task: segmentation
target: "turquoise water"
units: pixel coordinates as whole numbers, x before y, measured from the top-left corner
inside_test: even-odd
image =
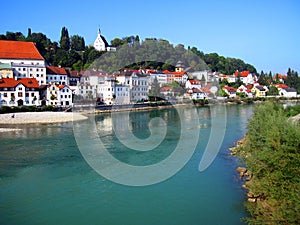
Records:
[[[244,198],[244,191],[235,170],[238,164],[238,160],[230,156],[227,149],[243,136],[246,130],[246,124],[252,113],[252,106],[227,106],[227,118],[226,134],[220,151],[213,163],[204,172],[199,172],[198,167],[210,134],[211,120],[209,108],[199,108],[200,133],[199,140],[196,150],[189,161],[176,175],[160,183],[148,186],[135,187],[118,184],[104,178],[94,171],[83,158],[78,148],[73,132],[73,123],[67,123],[52,125],[35,125],[17,126],[23,130],[9,133],[0,133],[0,224],[105,224],[109,225],[118,224],[210,224],[243,224],[241,220],[246,214],[243,204]],[[168,122],[167,136],[162,143],[163,148],[159,148],[151,153],[123,150],[110,126],[111,115],[100,115],[95,118],[99,128],[98,133],[112,155],[122,161],[137,165],[149,165],[169,156],[177,142],[180,128],[178,121],[178,115],[172,109],[168,110],[130,113],[130,119],[132,132],[140,138],[145,138],[150,134],[145,122],[146,118],[161,116]],[[88,129],[84,122],[80,122],[81,129]]]

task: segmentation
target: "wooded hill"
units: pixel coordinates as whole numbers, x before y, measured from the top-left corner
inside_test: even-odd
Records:
[[[142,62],[138,63],[132,64],[130,69],[135,69],[141,66],[159,70],[170,69],[174,69],[174,61],[178,59],[182,61],[188,66],[194,67],[196,69],[208,69],[226,74],[232,74],[237,70],[241,71],[248,70],[252,73],[256,73],[255,67],[242,61],[244,60],[233,58],[227,58],[216,53],[210,53],[206,54],[194,47],[188,47],[187,49],[181,44],[174,46],[166,40],[150,38],[140,41],[139,36],[130,36],[111,40],[111,46],[122,48],[124,53],[124,58],[127,57],[126,52],[130,47],[139,46],[138,50],[135,50],[136,58],[129,60],[131,62]],[[32,33],[30,27],[26,36],[20,32],[8,32],[0,35],[0,40],[7,40],[28,41],[35,42],[38,49],[46,60],[48,64],[70,68],[78,71],[89,68],[92,62],[101,56],[105,52],[98,52],[91,46],[87,46],[83,37],[76,35],[70,35],[67,28],[63,27],[61,31],[61,37],[59,42],[50,40],[44,33]],[[173,54],[168,56],[162,56],[170,60],[162,63],[160,62],[157,63],[152,61],[145,62],[144,55],[151,56],[147,58],[158,58],[154,57],[158,48],[161,52],[165,51]],[[198,65],[194,65],[199,62],[195,60],[195,55],[204,61]],[[113,56],[109,61],[113,61]]]

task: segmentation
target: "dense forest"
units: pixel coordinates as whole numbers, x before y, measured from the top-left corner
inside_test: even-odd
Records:
[[[141,66],[143,66],[155,69],[174,69],[175,60],[182,60],[186,65],[196,69],[208,69],[226,74],[232,74],[237,70],[248,70],[253,73],[257,73],[255,67],[246,63],[240,59],[232,58],[227,58],[216,53],[210,53],[206,54],[194,47],[188,47],[187,49],[181,44],[174,46],[165,40],[153,38],[147,38],[141,42],[138,35],[136,36],[130,36],[111,40],[111,46],[117,47],[122,50],[117,56],[124,56],[127,60],[128,56],[126,54],[129,50],[131,54],[136,54],[135,59],[129,57],[128,62],[132,62],[132,69]],[[6,32],[6,34],[0,34],[0,40],[7,40],[28,41],[35,42],[38,49],[44,57],[48,64],[70,68],[78,71],[89,68],[91,64],[105,52],[97,52],[92,46],[87,46],[83,37],[76,35],[70,35],[67,28],[63,27],[61,31],[61,37],[59,42],[50,40],[44,33],[33,33],[29,27],[27,35],[26,36],[20,32]],[[151,60],[144,60],[144,58],[151,59],[161,58],[170,60],[156,63]],[[110,52],[110,56],[105,59],[110,63],[113,63],[114,54]],[[164,55],[157,56],[157,51]],[[196,56],[202,60],[195,60]],[[135,47],[135,50],[129,49]],[[172,55],[166,55],[170,53]]]
[[[285,109],[280,105],[269,102],[257,107],[248,125],[248,130],[245,142],[239,149],[239,155],[241,155],[246,164],[248,169],[252,172],[252,179],[246,182],[246,186],[249,191],[248,196],[257,196],[257,200],[255,203],[247,202],[247,208],[252,217],[246,220],[251,224],[299,224],[300,218],[300,146],[300,123],[288,118],[300,113],[300,106],[288,107]]]

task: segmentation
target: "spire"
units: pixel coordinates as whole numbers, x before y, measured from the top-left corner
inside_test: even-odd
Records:
[[[98,35],[101,35],[100,24],[98,30]]]

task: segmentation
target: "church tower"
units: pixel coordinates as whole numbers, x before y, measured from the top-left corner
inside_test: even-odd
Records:
[[[99,51],[106,51],[107,43],[105,39],[101,34],[100,28],[99,26],[98,33],[96,40],[94,42],[94,48]]]

